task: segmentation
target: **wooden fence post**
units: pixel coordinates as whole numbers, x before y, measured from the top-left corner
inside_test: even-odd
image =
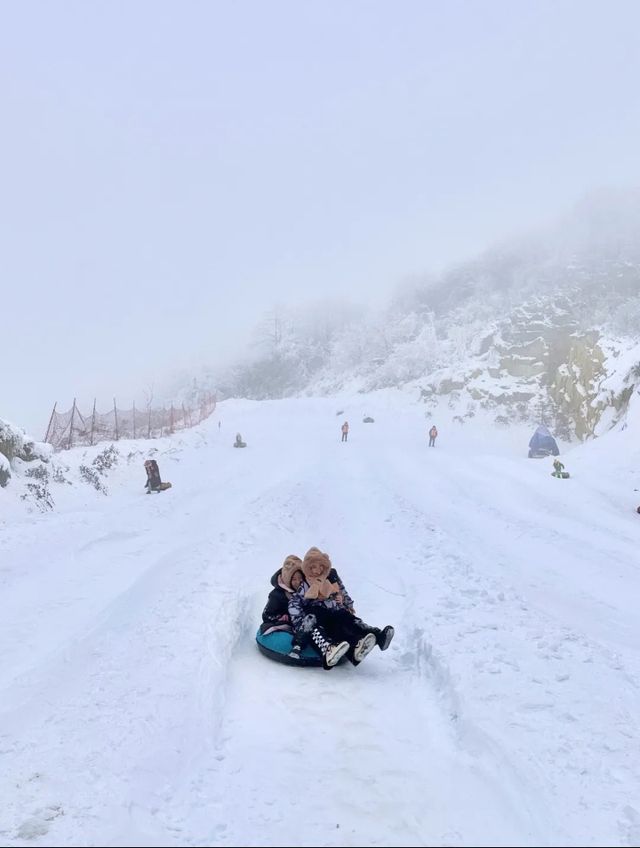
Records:
[[[52,424],[56,412],[57,400],[54,404],[44,440],[47,444]]]
[[[76,399],[74,396],[70,425],[69,439],[68,448],[71,449],[73,442],[73,425],[75,416],[76,406]]]
[[[93,410],[92,415],[92,421],[91,430],[90,445],[93,446],[94,432],[95,426],[96,404],[96,399],[94,398]]]

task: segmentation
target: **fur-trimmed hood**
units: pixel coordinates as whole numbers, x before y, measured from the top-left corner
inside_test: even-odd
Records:
[[[296,571],[302,571],[302,561],[297,555],[288,555],[285,559],[282,566],[271,578],[271,583],[274,587],[278,587],[290,594],[294,591],[291,585],[291,579]]]
[[[339,584],[330,582],[328,578],[332,568],[331,560],[327,554],[322,552],[316,547],[312,547],[307,552],[302,562],[301,569],[309,586],[305,593],[305,599],[314,600],[324,600],[340,592]]]

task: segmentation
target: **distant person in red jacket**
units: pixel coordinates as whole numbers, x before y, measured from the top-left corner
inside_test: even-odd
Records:
[[[437,427],[433,424],[429,432],[429,446],[431,447],[435,446],[435,441],[438,435]]]
[[[341,427],[342,437],[341,441],[346,442],[348,438],[349,426],[348,421],[345,421]]]

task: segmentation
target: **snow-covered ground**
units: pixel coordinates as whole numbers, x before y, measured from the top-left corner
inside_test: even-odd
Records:
[[[428,449],[423,408],[397,391],[349,398],[222,403],[213,418],[193,431],[156,443],[119,443],[120,461],[106,479],[108,498],[83,485],[54,485],[55,512],[29,514],[10,488],[0,491],[0,845],[341,845],[640,845],[640,537],[638,420],[563,456],[572,477],[564,482],[551,477],[551,461],[526,459],[530,429],[490,430],[477,422],[453,429],[440,414],[437,447]],[[328,551],[366,621],[396,626],[396,638],[385,655],[376,650],[357,668],[293,669],[269,662],[256,651],[254,636],[273,573],[288,553],[303,553],[312,544]],[[142,461],[153,446],[170,492],[146,496]],[[104,446],[63,456],[73,469]],[[339,426],[346,416],[352,425],[348,444],[341,444]],[[238,429],[249,444],[244,451],[230,447]]]

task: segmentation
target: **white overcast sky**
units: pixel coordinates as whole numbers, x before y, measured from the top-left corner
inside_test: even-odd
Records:
[[[400,279],[467,258],[499,238],[557,216],[592,188],[640,184],[640,2],[588,2],[372,0],[182,2],[37,2],[0,1],[0,350],[0,415],[41,433],[53,401],[69,408],[74,394],[106,404],[115,393],[122,405],[179,367],[219,361],[245,344],[250,327],[271,305],[344,295],[354,302],[379,301]]]

